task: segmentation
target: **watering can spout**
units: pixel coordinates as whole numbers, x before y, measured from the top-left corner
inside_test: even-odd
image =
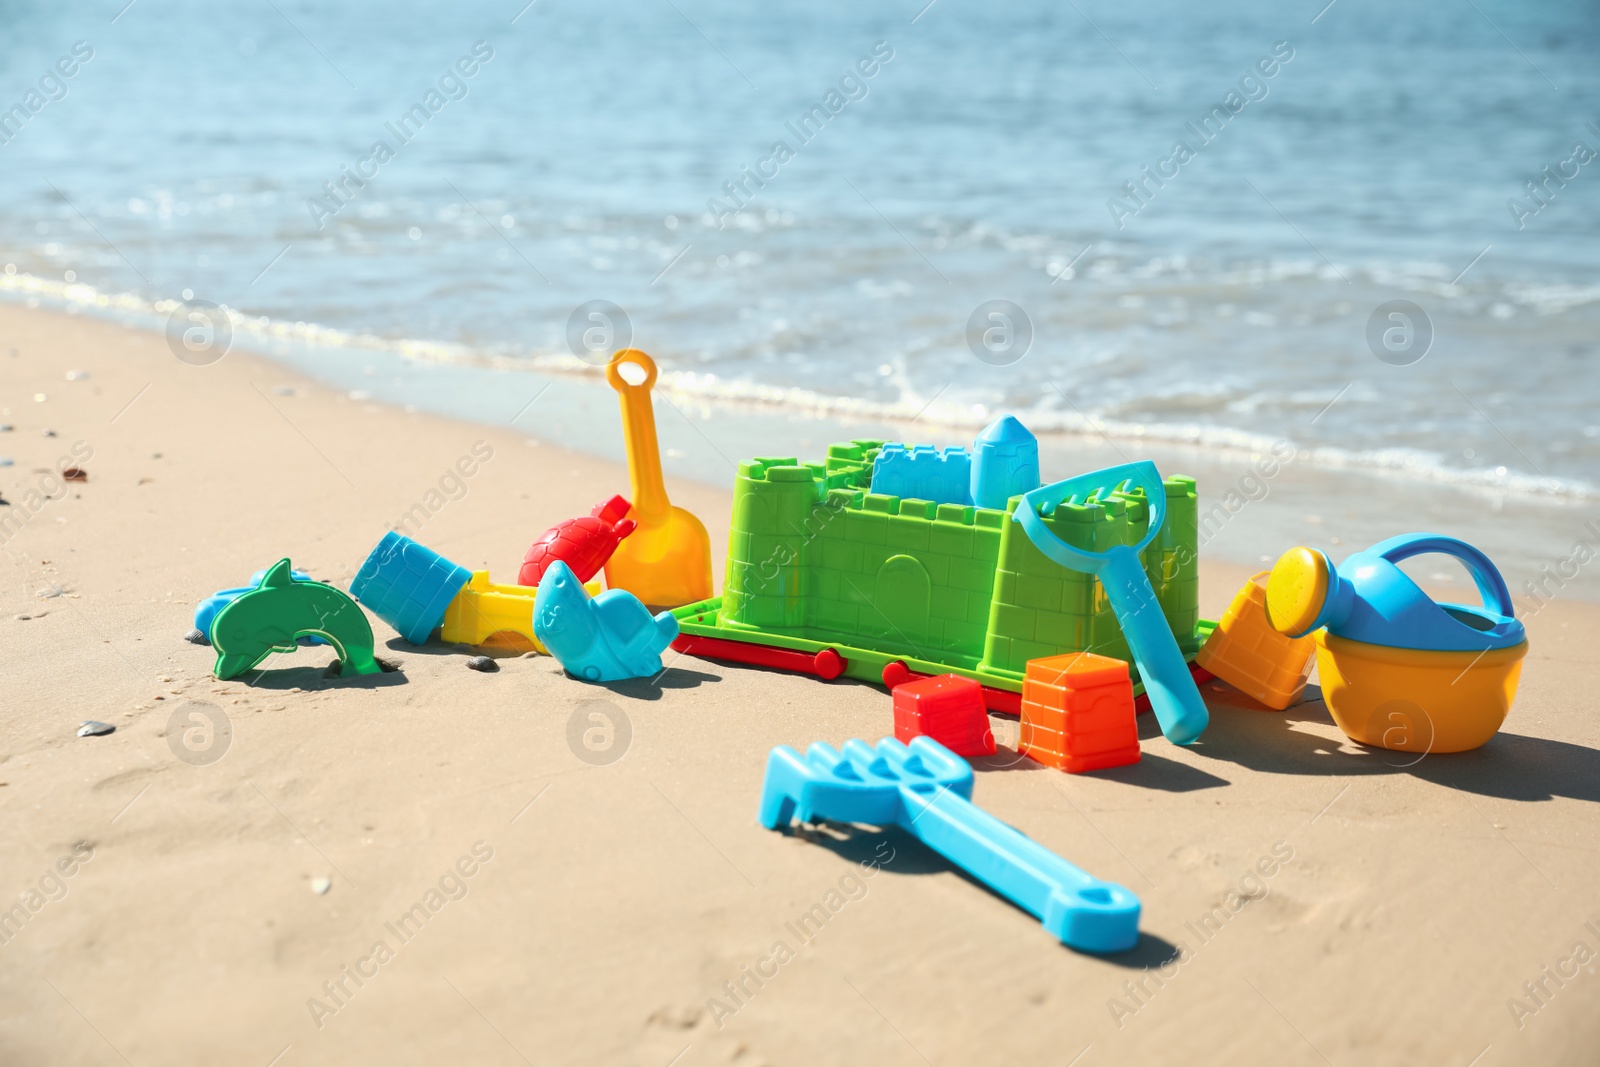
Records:
[[[1267,602],[1268,619],[1276,629],[1296,639],[1322,627],[1340,628],[1349,618],[1356,601],[1355,588],[1323,551],[1306,547],[1297,547],[1284,554],[1275,566],[1268,585]]]
[[[1325,553],[1308,547],[1292,548],[1273,567],[1267,586],[1268,616],[1275,629],[1297,638],[1324,628],[1331,636],[1387,647],[1440,651],[1478,651],[1516,646],[1526,638],[1501,575],[1484,553],[1467,543],[1440,535],[1421,533],[1396,536],[1350,556],[1335,568]],[[1426,553],[1453,556],[1470,571],[1482,599],[1482,605],[1438,604],[1398,567],[1400,562]]]

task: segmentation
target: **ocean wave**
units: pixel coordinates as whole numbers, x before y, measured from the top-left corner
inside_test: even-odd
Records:
[[[1600,301],[1600,285],[1579,285],[1552,283],[1539,284],[1529,283],[1508,283],[1505,288],[1506,293],[1516,302],[1532,308],[1541,315],[1556,314]]]
[[[1135,442],[1200,449],[1220,456],[1262,456],[1287,443],[1296,449],[1296,461],[1327,469],[1357,472],[1495,494],[1514,494],[1570,503],[1600,498],[1600,486],[1582,479],[1556,478],[1499,467],[1461,468],[1446,465],[1439,454],[1418,449],[1394,448],[1358,450],[1296,442],[1289,438],[1233,427],[1193,423],[1130,422],[1044,408],[1006,408],[1038,435]],[[680,400],[767,407],[845,420],[915,423],[977,432],[1003,412],[983,405],[923,401],[915,396],[888,403],[822,394],[808,390],[717,379],[714,375],[662,371],[657,384]],[[549,369],[557,370],[565,361],[552,359]]]
[[[1035,407],[1008,409],[1039,435],[1114,441],[1120,440],[1205,450],[1220,457],[1264,455],[1286,442],[1296,448],[1296,463],[1497,495],[1518,495],[1569,504],[1600,498],[1600,486],[1585,479],[1551,477],[1502,467],[1461,468],[1446,464],[1440,454],[1416,448],[1352,449],[1309,443],[1241,428],[1191,422],[1130,421],[1092,417],[1081,412]],[[682,407],[707,411],[714,407],[764,408],[843,421],[914,423],[975,432],[990,423],[1001,409],[907,392],[894,402],[835,395],[797,387],[779,386],[703,373],[662,369],[656,385]],[[534,372],[598,380],[604,369],[559,351],[510,352],[488,351],[457,343],[380,336],[297,321],[276,320],[224,308],[237,338],[329,348],[381,351],[415,361],[519,372]],[[131,293],[105,293],[83,283],[59,282],[24,273],[0,274],[0,296],[22,297],[32,307],[46,301],[69,310],[84,309],[158,331],[183,300],[150,301]],[[1528,299],[1577,306],[1600,298],[1600,288],[1546,285]]]

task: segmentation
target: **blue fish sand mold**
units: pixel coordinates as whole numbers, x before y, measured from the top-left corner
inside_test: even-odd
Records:
[[[591,599],[583,585],[564,561],[556,560],[544,571],[533,606],[534,635],[570,674],[585,680],[604,682],[654,676],[662,670],[661,654],[679,633],[678,620],[669,611],[653,616],[638,598],[623,590],[606,590]]]

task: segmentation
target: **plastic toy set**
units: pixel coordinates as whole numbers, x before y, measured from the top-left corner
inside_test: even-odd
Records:
[[[1293,548],[1279,559],[1262,587],[1259,574],[1238,595],[1197,659],[1207,670],[1278,711],[1296,701],[1306,684],[1314,655],[1323,698],[1336,724],[1353,740],[1366,745],[1423,754],[1467,751],[1485,744],[1500,728],[1511,706],[1528,646],[1524,626],[1515,619],[1509,591],[1497,568],[1481,551],[1457,539],[1419,532],[1390,538],[1334,566],[1324,552],[1304,547]],[[1397,564],[1423,554],[1443,554],[1459,560],[1471,573],[1483,602],[1481,606],[1435,603]]]
[[[222,590],[199,604],[194,627],[218,649],[216,677],[228,679],[255,667],[273,651],[291,652],[300,641],[334,645],[342,674],[377,673],[371,629],[357,602],[388,623],[408,643],[422,645],[437,633],[444,642],[526,649],[551,654],[576,678],[604,683],[660,673],[662,652],[679,632],[676,618],[665,611],[652,615],[645,603],[669,607],[706,597],[711,591],[710,544],[700,520],[669,503],[661,473],[649,391],[657,375],[653,362],[643,352],[625,349],[614,356],[607,375],[621,397],[634,499],[614,496],[594,508],[590,516],[566,520],[537,537],[524,556],[515,585],[493,583],[487,571],[472,572],[411,539],[392,531],[381,537],[350,584],[350,596],[289,567],[287,560],[253,577],[249,586]],[[630,383],[622,369],[631,364],[641,381]],[[604,568],[607,590],[591,579]]]
[[[217,648],[217,678],[233,677],[304,641],[333,645],[342,676],[379,672],[364,606],[411,642],[497,643],[550,653],[575,680],[606,683],[661,674],[664,649],[833,680],[846,676],[892,689],[893,738],[770,752],[759,817],[768,829],[820,818],[900,826],[1036,917],[1062,942],[1084,951],[1123,951],[1138,941],[1139,900],[1124,887],[1100,882],[972,805],[972,759],[997,754],[990,712],[1020,719],[1019,755],[1072,774],[1139,762],[1138,711],[1149,708],[1169,742],[1193,744],[1210,721],[1197,684],[1214,676],[1280,712],[1302,698],[1315,659],[1323,698],[1339,728],[1360,744],[1416,752],[1458,752],[1485,744],[1507,716],[1528,644],[1502,577],[1483,553],[1458,540],[1424,533],[1392,538],[1335,566],[1323,552],[1296,547],[1242,588],[1217,624],[1199,619],[1196,483],[1140,461],[1042,485],[1036,439],[1010,415],[983,430],[970,449],[863,440],[830,446],[821,463],[765,456],[739,464],[722,596],[713,597],[709,541],[700,520],[667,500],[650,398],[657,368],[642,351],[618,351],[605,372],[621,401],[632,491],[548,530],[527,549],[515,585],[499,585],[392,531],[378,542],[345,593],[292,570],[288,560],[200,603],[194,624]],[[1481,607],[1434,603],[1397,565],[1427,552],[1449,554],[1468,566],[1483,599]]]

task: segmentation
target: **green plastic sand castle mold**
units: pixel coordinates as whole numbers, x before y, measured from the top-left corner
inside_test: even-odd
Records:
[[[212,642],[218,654],[214,674],[220,680],[230,679],[251,669],[273,652],[293,652],[301,635],[314,635],[324,638],[338,654],[342,677],[382,673],[374,657],[374,638],[368,619],[353,599],[335,587],[320,582],[292,580],[290,560],[286,557],[269,569],[257,587],[240,595],[217,614],[212,626]]]
[[[814,652],[833,647],[846,660],[845,675],[880,682],[884,665],[899,659],[921,674],[957,673],[996,688],[1019,692],[1029,659],[1085,650],[1126,660],[1130,651],[1103,589],[1093,575],[1066,570],[1044,556],[1009,516],[1020,498],[1013,497],[1003,510],[871,494],[868,489],[881,441],[862,440],[830,446],[826,462],[801,464],[793,457],[757,458],[738,465],[723,596],[676,610],[684,633]],[[1141,557],[1161,610],[1183,653],[1191,657],[1207,632],[1198,615],[1197,510],[1193,478],[1165,478],[1167,519]],[[1067,544],[1096,553],[1118,545],[1138,545],[1147,531],[1150,510],[1143,491],[1110,491],[1061,505],[1041,521]]]

